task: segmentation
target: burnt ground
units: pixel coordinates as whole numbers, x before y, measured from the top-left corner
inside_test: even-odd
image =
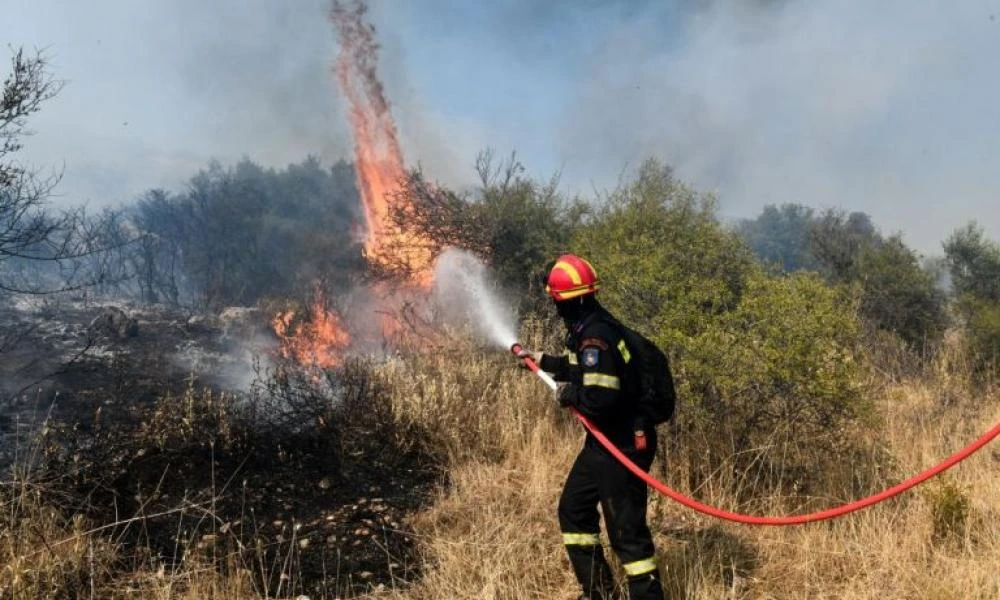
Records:
[[[140,565],[156,570],[204,562],[223,570],[239,569],[270,594],[336,597],[408,581],[419,575],[407,517],[426,503],[441,471],[419,451],[420,429],[394,422],[384,395],[370,376],[370,365],[358,361],[333,372],[304,374],[270,360],[266,318],[250,309],[230,309],[219,315],[194,315],[172,310],[76,300],[53,302],[22,299],[0,305],[0,447],[4,468],[24,467],[24,456],[32,456],[31,477],[51,492],[51,501],[68,515],[81,514],[121,546],[120,574],[126,575]]]
[[[54,410],[73,410],[73,404],[86,394],[99,391],[113,397],[126,397],[133,402],[153,400],[166,389],[177,390],[190,378],[221,389],[246,389],[255,377],[255,358],[267,358],[274,343],[266,329],[266,318],[253,308],[232,307],[217,315],[202,315],[164,307],[142,307],[123,301],[107,301],[59,296],[7,296],[0,296],[0,401],[5,401],[8,407],[57,400]]]

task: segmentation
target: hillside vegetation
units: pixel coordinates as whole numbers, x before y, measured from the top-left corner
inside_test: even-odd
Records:
[[[560,487],[582,438],[581,426],[554,405],[546,388],[518,367],[504,350],[480,346],[468,333],[450,331],[429,354],[399,353],[391,359],[353,361],[318,380],[279,371],[249,399],[228,398],[198,388],[120,413],[106,434],[112,407],[101,408],[75,425],[54,424],[21,454],[23,461],[3,487],[0,593],[9,597],[218,598],[570,598],[575,590],[559,540],[554,510]],[[487,180],[477,196],[413,197],[442,232],[477,214],[478,229],[452,239],[480,252],[525,300],[520,339],[530,346],[558,350],[561,333],[529,272],[544,272],[545,264],[518,264],[494,242],[519,229],[525,251],[541,258],[567,248],[588,255],[604,278],[603,302],[663,345],[673,360],[680,397],[677,420],[665,428],[655,476],[703,502],[743,512],[781,515],[830,507],[883,489],[955,452],[1000,419],[989,338],[965,325],[988,317],[992,291],[960,277],[940,321],[917,346],[863,309],[873,279],[836,278],[821,269],[784,272],[759,261],[742,237],[716,220],[714,201],[677,181],[664,166],[650,161],[628,184],[593,205],[566,204],[544,187],[516,177],[499,188]],[[720,522],[655,496],[649,514],[668,590],[682,598],[993,598],[1000,590],[994,567],[1000,557],[995,450],[987,449],[913,493],[832,522],[789,528],[756,528]],[[952,240],[963,252],[947,258],[955,271],[989,268],[995,248],[971,226]],[[359,512],[371,501],[392,506],[361,513],[357,528],[336,528],[345,506]],[[897,270],[925,274],[915,261],[899,261]],[[535,226],[564,232],[556,239],[525,230]],[[886,280],[932,281],[909,275]],[[267,503],[276,488],[283,501]]]
[[[190,377],[147,387],[170,376],[160,361],[128,362],[129,349],[109,351],[95,365],[104,384],[68,399],[28,385],[8,399],[11,407],[36,406],[42,426],[24,436],[15,412],[0,423],[16,446],[0,486],[0,598],[157,598],[162,599],[381,598],[398,600],[572,598],[575,590],[557,529],[555,508],[560,487],[583,437],[581,428],[503,348],[486,347],[469,332],[441,328],[421,351],[395,348],[318,373],[280,362],[260,372],[251,389],[233,393]],[[617,189],[589,198],[564,198],[554,181],[533,181],[514,158],[503,163],[484,153],[477,162],[482,185],[461,194],[426,181],[418,171],[401,184],[399,224],[442,246],[458,246],[480,255],[520,308],[520,339],[529,347],[558,351],[562,332],[537,279],[560,252],[575,251],[592,260],[604,282],[600,298],[612,311],[660,344],[671,357],[679,395],[677,419],[664,427],[654,476],[704,502],[744,513],[783,515],[826,508],[876,492],[939,462],[1000,421],[1000,247],[972,223],[952,234],[935,260],[921,258],[896,235],[883,235],[863,213],[815,212],[803,206],[768,207],[760,217],[729,228],[718,219],[716,200],[678,180],[668,166],[650,159]],[[325,168],[312,159],[282,170],[266,170],[247,160],[232,168],[211,165],[181,194],[152,191],[130,206],[92,218],[80,212],[55,216],[43,207],[50,188],[10,160],[25,120],[54,89],[15,106],[11,138],[0,151],[0,224],[15,235],[0,236],[0,300],[17,291],[83,290],[191,312],[193,317],[164,325],[192,335],[214,317],[201,314],[235,302],[270,307],[319,285],[337,301],[367,272],[359,245],[350,235],[358,211],[350,164]],[[1000,450],[988,447],[946,474],[901,497],[835,521],[788,528],[746,527],[710,519],[657,496],[649,505],[665,586],[675,598],[983,599],[1000,597],[1000,486],[995,472]],[[44,61],[17,55],[23,77],[44,82]],[[0,361],[6,357],[27,331],[0,330]],[[55,337],[71,335],[55,309],[43,315]]]
[[[399,523],[376,522],[371,529],[377,539],[404,528],[416,543],[415,565],[401,565],[389,582],[367,583],[365,570],[330,567],[323,593],[301,583],[305,548],[295,548],[296,539],[272,538],[273,549],[243,547],[251,529],[227,530],[221,517],[229,492],[219,483],[216,495],[196,498],[168,517],[139,510],[98,521],[70,508],[57,480],[35,477],[17,478],[4,486],[1,589],[6,597],[233,598],[295,597],[450,598],[571,598],[574,588],[559,541],[554,509],[563,478],[582,439],[580,426],[554,406],[545,387],[501,355],[455,340],[465,368],[456,371],[450,356],[412,356],[365,367],[389,404],[381,426],[369,430],[400,452],[431,456],[445,475],[424,506]],[[655,497],[649,509],[668,589],[681,598],[994,598],[999,591],[994,566],[1000,558],[995,450],[987,448],[944,476],[900,498],[832,522],[788,528],[756,528],[725,523],[691,512],[664,498]],[[719,469],[705,476],[702,465],[689,459],[699,438],[677,434],[653,474],[685,493],[725,508],[774,515],[833,505],[885,487],[940,460],[1000,420],[998,388],[972,382],[959,351],[949,351],[913,376],[891,380],[872,375],[871,409],[865,424],[843,429],[854,447],[829,459],[806,492],[779,488],[775,478],[736,470],[739,456],[721,457]],[[163,520],[185,530],[172,544],[175,562],[151,557],[127,541],[130,525],[151,532]],[[774,429],[790,439],[776,468],[793,464],[798,473],[815,454],[809,435],[797,439],[795,422],[777,422]],[[204,396],[190,398],[194,429],[217,426],[227,410]],[[398,549],[381,545],[384,563],[402,562]],[[192,443],[165,436],[175,452]],[[537,325],[525,331],[525,340],[541,341]],[[161,419],[160,425],[180,431],[182,422]],[[279,483],[287,478],[276,468],[271,475]],[[324,494],[311,502],[323,506]],[[223,459],[218,478],[226,475]]]

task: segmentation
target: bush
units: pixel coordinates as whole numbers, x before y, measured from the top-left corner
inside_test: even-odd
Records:
[[[845,288],[830,288],[817,275],[801,273],[786,277],[769,277],[758,271],[748,277],[740,305],[716,318],[702,334],[689,340],[684,351],[684,389],[694,401],[687,408],[692,420],[705,422],[706,429],[694,444],[710,444],[719,457],[731,457],[732,474],[743,487],[764,483],[789,485],[793,491],[802,492],[820,482],[824,468],[839,464],[834,456],[851,451],[852,438],[844,433],[849,425],[867,412],[858,381],[863,369],[859,346],[861,329],[852,297]],[[711,463],[705,466],[715,470],[719,465]]]
[[[932,529],[932,541],[939,543],[964,537],[971,507],[971,503],[967,491],[962,489],[947,479],[940,479],[931,487],[924,491],[924,495],[931,507]]]
[[[988,371],[995,371],[1000,363],[1000,304],[967,299],[960,305],[962,310],[967,316],[967,334],[969,347],[980,369]]]
[[[964,317],[969,347],[973,354],[979,371],[991,371],[996,369],[1000,355],[1000,244],[986,239],[981,228],[972,223],[954,232],[945,243],[944,247],[957,303],[958,312]]]
[[[605,283],[599,298],[619,317],[661,345],[671,357],[680,400],[675,443],[692,449],[687,458],[691,487],[698,488],[705,478],[724,473],[729,484],[745,488],[764,483],[787,485],[802,492],[812,482],[833,449],[841,449],[847,443],[841,429],[863,412],[857,382],[861,367],[857,351],[860,330],[855,301],[846,289],[830,287],[814,274],[768,277],[739,237],[716,221],[714,199],[698,194],[672,177],[670,170],[651,160],[642,166],[635,181],[614,194],[574,236],[574,249],[591,259]]]

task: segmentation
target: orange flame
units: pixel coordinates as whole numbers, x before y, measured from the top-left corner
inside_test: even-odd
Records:
[[[387,273],[406,275],[403,284],[378,283],[373,289],[381,322],[383,341],[394,345],[403,342],[416,328],[412,304],[425,296],[433,283],[434,244],[432,239],[398,225],[394,215],[413,213],[401,189],[407,174],[388,100],[376,71],[379,47],[374,36],[374,28],[363,20],[368,9],[363,2],[356,0],[352,8],[345,8],[338,0],[334,0],[331,18],[337,30],[340,46],[335,68],[338,83],[350,106],[349,119],[354,139],[355,167],[365,222],[364,254],[370,265]],[[351,339],[336,314],[325,309],[322,295],[318,289],[307,320],[294,326],[295,311],[285,311],[275,316],[271,324],[281,341],[281,355],[303,365],[326,368],[339,365]]]
[[[428,289],[433,281],[433,242],[417,233],[400,228],[392,222],[393,209],[407,211],[408,206],[393,206],[394,202],[406,202],[399,192],[401,183],[406,175],[402,153],[398,142],[397,131],[385,93],[376,71],[379,46],[374,38],[374,28],[362,20],[368,8],[361,1],[349,10],[335,0],[331,16],[339,37],[340,49],[335,68],[339,84],[350,105],[349,117],[355,142],[355,166],[367,229],[364,247],[366,257],[373,265],[393,271],[402,269],[419,288]]]
[[[343,362],[343,353],[352,339],[335,312],[326,309],[323,294],[317,289],[306,319],[294,324],[296,311],[290,310],[278,313],[271,322],[274,331],[282,343],[278,351],[283,358],[291,359],[301,365],[320,368],[334,368]]]

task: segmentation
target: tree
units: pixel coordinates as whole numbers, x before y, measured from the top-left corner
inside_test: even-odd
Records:
[[[811,209],[798,205],[786,204],[779,209],[769,205],[757,219],[742,222],[737,229],[764,263],[780,265],[787,274],[801,269],[818,271],[831,283],[854,287],[858,290],[860,314],[873,326],[896,334],[911,347],[922,350],[940,338],[947,323],[944,294],[937,288],[937,274],[923,268],[916,253],[906,246],[899,235],[883,238],[866,213],[829,209],[814,217]]]
[[[779,207],[772,205],[765,206],[761,214],[755,219],[745,219],[738,225],[737,230],[755,253],[764,263],[776,265],[786,272],[790,272],[802,269],[813,270],[818,266],[810,251],[810,232],[815,220],[812,208],[796,204],[784,204]]]
[[[954,232],[943,244],[959,312],[964,317],[969,346],[980,368],[997,367],[1000,363],[1000,244],[986,239],[983,230],[973,222]]]
[[[858,261],[863,249],[881,241],[881,237],[868,215],[860,212],[854,212],[847,214],[840,210],[830,209],[822,213],[813,223],[809,232],[809,243],[810,253],[815,259],[820,270],[830,281],[844,283],[856,280],[858,276]]]
[[[866,321],[876,328],[896,334],[913,349],[926,350],[939,340],[947,323],[944,294],[938,289],[934,275],[922,269],[918,255],[906,246],[899,234],[884,238],[867,214],[859,212],[846,213],[838,210],[826,210],[816,221],[810,230],[810,248],[818,263],[820,270],[830,282],[853,286],[859,289],[861,314]]]
[[[217,308],[233,304],[250,305],[266,297],[311,292],[314,280],[320,280],[330,289],[350,289],[352,277],[363,268],[360,246],[353,231],[360,216],[352,166],[341,161],[327,170],[313,157],[283,169],[266,169],[246,158],[230,168],[214,162],[190,179],[187,190],[175,195],[162,190],[150,190],[127,210],[128,224],[135,232],[135,249],[125,258],[134,277],[134,291],[143,301]]]
[[[947,323],[945,308],[945,295],[937,286],[934,273],[924,270],[919,263],[917,254],[906,246],[897,234],[876,244],[864,246],[857,259],[855,282],[861,287],[860,309],[863,316],[881,329],[896,333],[911,347],[923,349],[940,339]]]
[[[1000,303],[1000,245],[985,238],[984,232],[976,223],[972,222],[952,233],[944,244],[944,248],[954,290],[957,296],[970,296],[983,301]]]
[[[42,176],[16,160],[16,154],[22,147],[29,118],[40,110],[42,105],[58,93],[62,85],[49,74],[45,57],[40,54],[28,56],[20,48],[12,54],[11,71],[3,81],[0,99],[0,292],[46,293],[87,285],[94,282],[81,280],[71,261],[99,252],[105,248],[104,226],[109,224],[105,221],[88,219],[83,208],[54,213],[45,210],[45,205],[52,191],[59,181],[59,175]],[[58,279],[45,280],[45,273],[56,275]],[[69,264],[69,273],[58,271]]]
[[[185,223],[176,217],[172,199],[165,190],[155,189],[146,193],[131,211],[131,223],[140,233],[136,249],[127,259],[135,275],[140,299],[145,302],[154,303],[161,301],[174,305],[180,304],[184,277],[181,271],[182,258],[181,243],[184,238]]]

